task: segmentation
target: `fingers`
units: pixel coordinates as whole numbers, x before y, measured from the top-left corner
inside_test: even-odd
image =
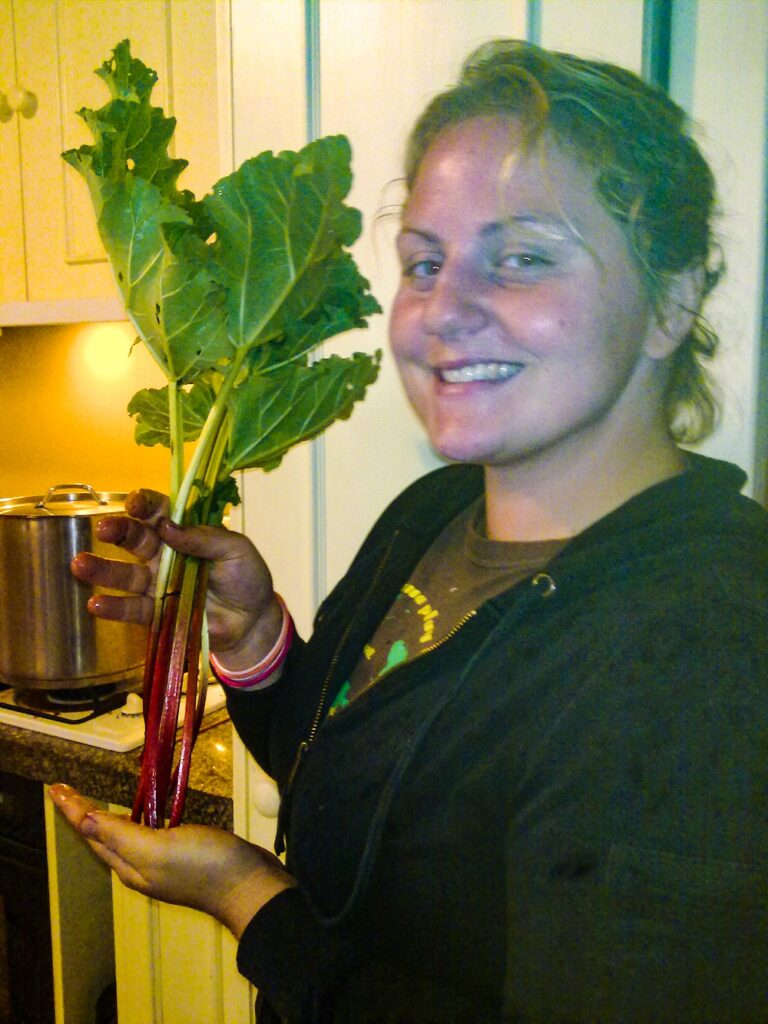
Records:
[[[89,812],[96,809],[95,804],[87,800],[71,787],[62,783],[58,783],[51,786],[48,791],[53,802],[63,814],[70,824],[78,830],[83,819]]]
[[[250,544],[241,535],[221,527],[198,526],[182,527],[158,512],[146,520],[117,515],[104,517],[98,522],[96,530],[99,540],[119,546],[134,555],[143,562],[149,562],[157,553],[163,541],[180,552],[211,560],[224,560],[240,557]],[[143,494],[156,492],[132,492]]]
[[[112,869],[128,887],[141,892],[148,892],[148,883],[139,870],[125,860],[121,852],[134,831],[151,831],[131,822],[128,818],[102,811],[71,787],[62,783],[56,783],[48,789],[51,800],[66,819],[87,841],[98,857]]]
[[[88,611],[101,618],[147,625],[153,620],[153,599],[148,593],[152,588],[152,574],[145,565],[104,559],[87,552],[81,552],[71,561],[71,571],[76,578],[87,583],[112,590],[126,591],[124,595],[118,596],[100,593],[92,595],[87,602]]]
[[[100,541],[118,546],[129,552],[144,562],[150,561],[157,553],[160,547],[160,541],[156,529],[156,524],[150,525],[135,519],[119,515],[112,515],[101,518],[96,525],[96,535]]]
[[[94,810],[87,813],[80,822],[79,830],[97,854],[118,876],[127,887],[152,896],[152,885],[143,872],[143,863],[147,858],[147,852],[155,846],[156,832],[142,825],[132,822],[129,818],[103,811]]]
[[[87,602],[88,611],[97,617],[108,620],[133,623],[140,625],[149,625],[152,621],[154,609],[154,603],[152,597],[100,595],[93,595]]]
[[[170,546],[180,552],[213,561],[226,561],[241,558],[251,546],[249,541],[242,535],[222,527],[206,526],[194,526],[182,527],[166,518],[158,522],[157,529],[160,538]]]
[[[84,582],[109,589],[125,591],[134,594],[145,594],[152,583],[152,574],[149,568],[143,564],[103,558],[92,553],[83,551],[78,553],[71,562],[71,571],[76,578]]]
[[[159,492],[148,489],[138,489],[129,493],[126,497],[124,504],[127,513],[134,518],[146,522],[150,525],[156,525],[159,520],[168,516],[170,511],[169,501],[167,496]]]

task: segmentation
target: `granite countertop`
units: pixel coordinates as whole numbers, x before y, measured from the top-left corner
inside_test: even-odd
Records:
[[[132,806],[138,778],[141,749],[118,753],[0,723],[0,770],[45,783],[66,782],[91,798],[128,807]],[[190,778],[183,820],[231,829],[233,822],[232,797],[232,727],[225,708],[206,715],[192,755]]]

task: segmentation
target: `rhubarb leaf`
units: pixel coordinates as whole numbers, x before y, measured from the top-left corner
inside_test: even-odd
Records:
[[[239,500],[233,472],[251,467],[274,468],[291,446],[317,435],[335,420],[348,417],[378,373],[380,354],[310,360],[310,352],[332,335],[364,325],[379,308],[348,249],[360,235],[361,213],[344,204],[351,185],[350,144],[341,136],[316,140],[298,152],[262,153],[222,180],[202,202],[176,184],[187,162],[168,153],[176,121],[150,105],[157,74],[132,57],[125,39],[98,72],[113,97],[100,109],[79,111],[93,134],[93,144],[66,152],[63,157],[84,177],[91,193],[99,230],[130,319],[169,382],[165,388],[141,390],[129,403],[138,444],[170,446],[171,517],[177,522],[220,523],[226,505]],[[159,562],[155,585],[155,604],[142,687],[147,708],[146,739],[132,820],[161,828],[172,789],[171,826],[180,819],[192,745],[201,721],[203,702],[194,700],[194,677],[201,650],[206,576],[203,563],[165,547]],[[172,779],[180,681],[186,665],[191,688],[174,783]]]
[[[218,482],[210,493],[202,481],[195,481],[199,495],[198,499],[187,512],[185,519],[186,524],[194,524],[205,523],[209,525],[221,525],[228,507],[240,505],[241,499],[235,479],[231,476]]]
[[[150,447],[160,444],[170,448],[170,435],[168,387],[157,389],[143,389],[136,393],[130,401],[127,408],[129,415],[135,418],[135,440],[137,444]],[[215,397],[213,390],[206,382],[196,382],[190,389],[181,391],[184,427],[184,442],[197,440],[209,413]]]
[[[208,262],[208,249],[195,233],[187,213],[169,201],[157,186],[132,176],[119,185],[106,187],[99,227],[120,290],[137,331],[168,379],[185,382],[232,353],[233,347],[227,335],[224,291],[213,279]]]
[[[93,144],[66,151],[62,157],[83,174],[89,182],[93,194],[95,185],[98,196],[98,178],[116,183],[131,175],[156,184],[169,199],[182,207],[193,198],[190,193],[176,191],[176,180],[188,163],[185,159],[171,158],[167,151],[176,125],[175,118],[165,116],[161,108],[151,106],[150,97],[158,75],[130,54],[130,42],[124,39],[114,49],[112,58],[104,62],[95,73],[105,82],[113,99],[97,111],[82,108],[77,114],[86,122],[94,138]]]
[[[218,182],[203,204],[216,236],[211,248],[217,277],[228,294],[229,334],[239,349],[282,336],[287,322],[300,320],[324,304],[324,296],[337,277],[344,277],[352,322],[361,322],[367,314],[379,308],[367,293],[368,282],[358,273],[344,247],[353,244],[361,230],[360,212],[343,204],[351,182],[349,143],[343,136],[319,139],[298,152],[264,153],[245,162],[237,171]]]
[[[310,366],[288,365],[272,374],[252,375],[232,393],[231,427],[225,475],[248,468],[274,469],[291,446],[316,436],[337,419],[348,418],[355,403],[364,397],[366,389],[377,377],[381,353],[372,356],[356,352],[350,359],[333,355]]]

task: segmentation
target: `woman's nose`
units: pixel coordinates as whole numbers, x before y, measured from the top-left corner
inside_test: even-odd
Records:
[[[484,325],[486,316],[480,301],[480,290],[472,275],[461,269],[448,267],[444,264],[437,275],[423,308],[423,326],[427,333],[448,338],[466,332],[474,333]]]

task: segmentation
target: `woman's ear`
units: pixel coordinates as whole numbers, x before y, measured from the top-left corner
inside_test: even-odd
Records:
[[[672,355],[687,335],[693,325],[701,303],[703,294],[705,273],[703,268],[697,267],[670,276],[664,297],[657,316],[655,328],[650,331],[644,347],[646,353],[651,359],[662,360]]]

